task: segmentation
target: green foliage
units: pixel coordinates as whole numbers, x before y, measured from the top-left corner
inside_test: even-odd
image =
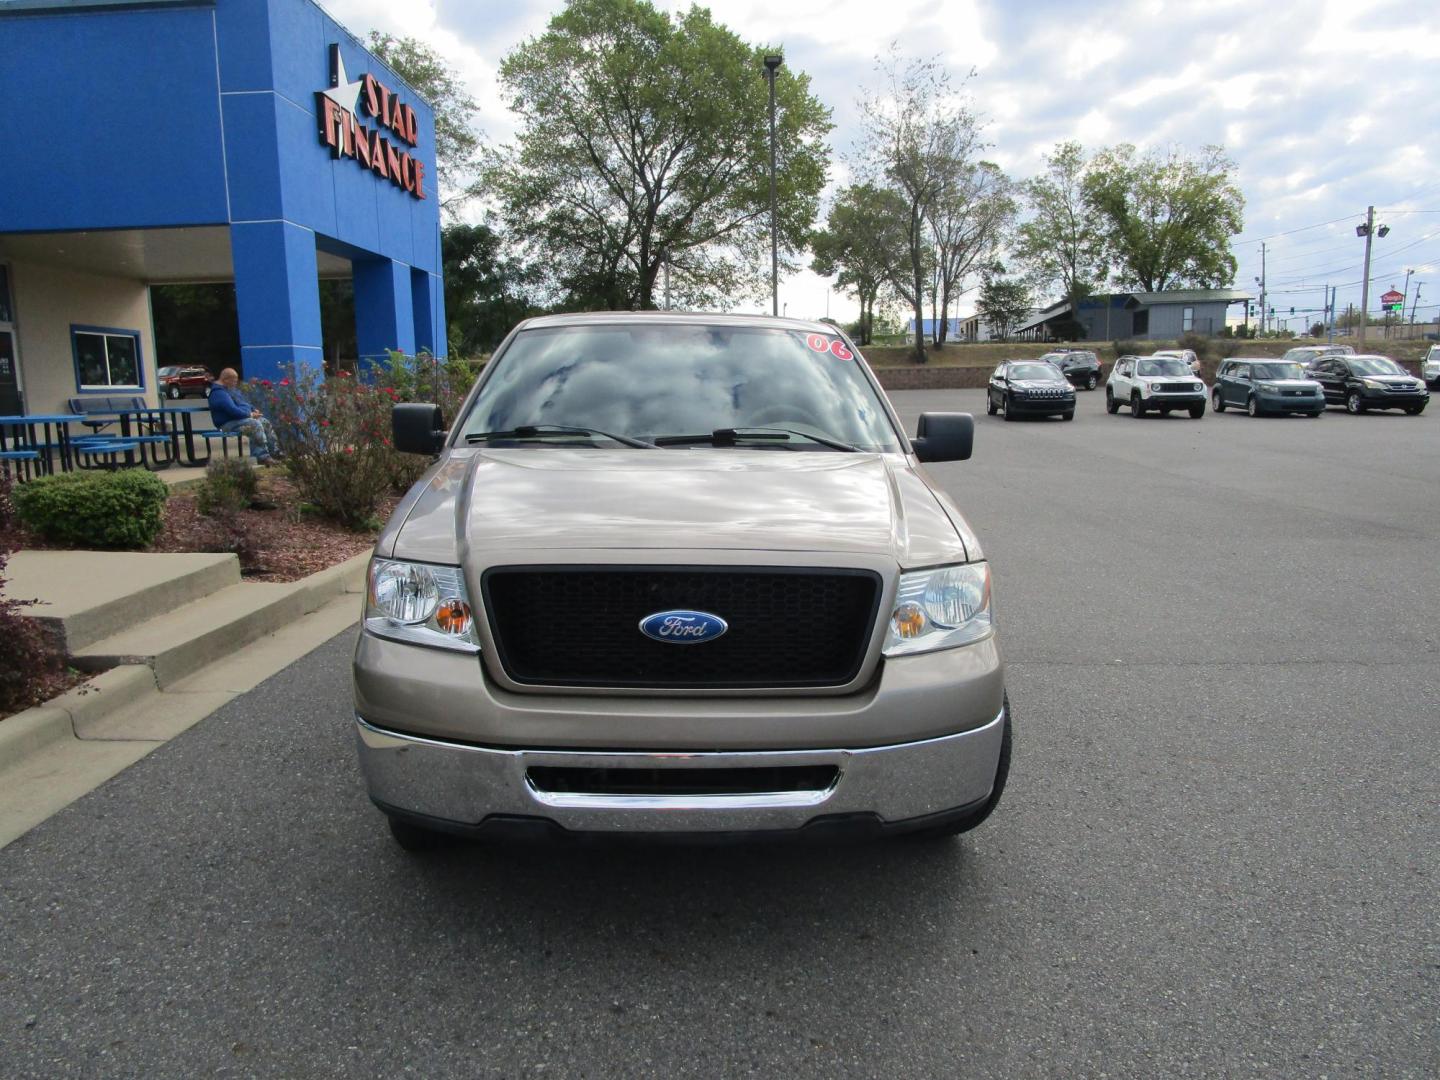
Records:
[[[1230,238],[1242,231],[1244,198],[1232,179],[1235,166],[1218,146],[1206,146],[1196,158],[1185,157],[1176,149],[1165,155],[1140,155],[1132,144],[1124,144],[1098,152],[1091,161],[1083,183],[1086,202],[1104,236],[1114,274],[1122,286],[1153,292],[1182,287],[1215,288],[1233,280],[1237,264],[1229,245]]]
[[[161,531],[163,506],[168,496],[167,486],[156,475],[141,468],[112,472],[83,471],[36,478],[17,489],[14,495],[16,514],[22,524],[52,541],[97,548],[141,549],[151,544]]]
[[[499,234],[487,224],[452,224],[442,229],[441,242],[447,322],[447,342],[451,354],[467,355],[493,351],[515,323],[537,312],[528,295],[537,283],[538,275],[524,267],[510,255]]]
[[[836,277],[839,288],[854,293],[860,305],[860,318],[856,326],[856,339],[862,346],[870,343],[874,324],[874,306],[882,290],[886,287],[906,253],[906,214],[904,202],[893,192],[868,184],[858,184],[840,190],[828,214],[826,227],[813,234],[810,241],[813,257],[811,269],[823,277]]]
[[[979,296],[978,307],[987,320],[994,335],[1005,341],[1032,307],[1029,287],[1021,280],[1006,280],[998,276],[987,275],[983,281]]]
[[[211,460],[197,492],[197,509],[202,515],[216,517],[232,515],[247,508],[258,495],[259,483],[255,468],[245,458]]]
[[[1311,325],[1309,329],[1309,336],[1316,338],[1325,337],[1327,330],[1325,322],[1316,322]]]
[[[155,284],[150,289],[157,366],[180,365],[203,365],[214,375],[226,366],[235,366],[240,355],[239,331],[234,284],[219,284]]]
[[[1145,355],[1152,351],[1149,345],[1145,342],[1130,340],[1119,340],[1112,342],[1112,359],[1117,359],[1122,356],[1129,355]]]
[[[1076,311],[1079,302],[1096,291],[1106,278],[1105,242],[1096,217],[1086,205],[1084,182],[1088,165],[1081,144],[1071,141],[1057,144],[1052,153],[1045,157],[1046,172],[1028,181],[1023,188],[1029,219],[1019,227],[1014,253],[1036,290],[1058,289]]]
[[[766,53],[714,22],[708,9],[695,5],[672,16],[641,0],[571,0],[541,35],[518,46],[501,63],[500,78],[509,106],[521,118],[517,143],[495,157],[489,176],[508,232],[540,256],[548,289],[568,307],[647,308],[655,306],[656,281],[664,261],[672,266],[672,293],[681,306],[701,307],[761,291],[769,274],[769,90],[761,60]],[[830,113],[810,91],[809,76],[782,66],[776,76],[777,226],[782,253],[793,254],[805,246],[825,181]]]
[[[399,38],[371,30],[367,47],[394,70],[431,105],[435,116],[435,150],[442,209],[454,214],[461,204],[475,194],[474,177],[479,166],[480,136],[472,124],[478,105],[465,90],[463,80],[434,49],[415,38]]]

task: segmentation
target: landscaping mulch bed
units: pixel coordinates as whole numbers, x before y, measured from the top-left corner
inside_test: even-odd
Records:
[[[236,552],[245,580],[284,582],[296,580],[372,549],[377,530],[351,531],[308,512],[294,484],[277,469],[261,474],[260,498],[275,509],[249,509],[239,512],[233,539],[219,520],[199,514],[194,492],[172,492],[165,505],[163,530],[148,552]],[[15,546],[34,550],[64,547],[23,531],[15,539]],[[376,510],[377,523],[385,521],[400,497],[387,494]]]

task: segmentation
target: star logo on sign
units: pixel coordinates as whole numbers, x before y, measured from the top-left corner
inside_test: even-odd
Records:
[[[358,115],[358,102],[364,79],[352,81],[348,80],[339,46],[333,43],[330,47],[331,71],[330,79],[331,88],[323,92],[325,96],[353,115]]]

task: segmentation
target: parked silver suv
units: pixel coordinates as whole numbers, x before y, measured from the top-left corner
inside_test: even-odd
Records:
[[[980,823],[998,803],[1009,768],[1011,725],[992,608],[990,569],[973,531],[919,463],[968,458],[974,431],[969,414],[925,413],[910,440],[853,344],[829,324],[757,317],[616,313],[542,317],[522,323],[503,343],[447,432],[435,406],[397,406],[395,445],[440,457],[397,508],[377,544],[353,671],[359,755],[370,794],[404,847],[426,847],[440,833],[772,833],[844,830],[961,832]]]

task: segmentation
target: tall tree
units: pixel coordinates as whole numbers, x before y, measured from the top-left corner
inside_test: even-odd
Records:
[[[835,277],[840,288],[855,294],[860,306],[859,344],[868,345],[873,334],[875,303],[907,255],[906,206],[894,192],[868,184],[858,184],[840,190],[827,216],[826,227],[813,235],[810,242],[813,257],[811,269],[823,277]]]
[[[991,162],[962,160],[956,163],[950,180],[935,200],[927,216],[934,247],[934,261],[932,309],[935,346],[942,347],[946,339],[951,303],[957,298],[968,275],[994,261],[997,249],[1013,221],[1017,210],[1012,184],[998,167]]]
[[[554,270],[550,286],[573,302],[587,290],[609,307],[654,307],[656,278],[668,260],[682,298],[696,304],[762,291],[769,251],[769,147],[768,88],[761,60],[767,51],[747,44],[696,5],[672,17],[643,0],[571,0],[540,36],[521,45],[503,60],[499,78],[522,125],[515,146],[498,155],[490,174],[509,228]],[[828,159],[829,111],[810,93],[808,76],[783,66],[777,74],[777,220],[780,246],[788,256],[802,249],[816,214]]]
[[[955,95],[948,73],[935,61],[904,61],[894,51],[876,62],[883,79],[880,92],[861,95],[866,130],[862,138],[861,170],[872,181],[888,187],[905,203],[907,259],[892,277],[892,286],[914,314],[914,351],[917,362],[926,362],[923,309],[927,285],[939,272],[930,221],[940,201],[959,182],[961,170],[979,144],[978,123],[972,111]]]
[[[535,311],[527,293],[534,274],[508,255],[498,233],[487,224],[452,224],[442,231],[441,245],[444,270],[448,344],[451,350],[464,355],[492,351],[514,324]]]
[[[1079,303],[1103,285],[1107,270],[1105,243],[1099,217],[1086,202],[1085,181],[1088,166],[1082,146],[1076,141],[1059,143],[1045,159],[1045,173],[1026,182],[1023,191],[1029,217],[1018,229],[1014,253],[1035,290],[1058,289],[1070,305],[1072,324],[1078,326]]]
[[[475,178],[480,164],[481,134],[473,124],[478,105],[468,93],[460,76],[433,48],[416,39],[371,31],[368,44],[370,50],[392,68],[431,105],[435,114],[436,163],[442,208],[453,217],[464,203],[476,194]]]
[[[1030,291],[1023,280],[1003,278],[1003,266],[995,265],[984,277],[981,287],[978,307],[989,326],[992,335],[1002,340],[1006,340],[1032,307]]]
[[[1230,250],[1230,238],[1242,231],[1244,199],[1231,177],[1236,167],[1219,146],[1205,146],[1197,157],[1188,157],[1175,148],[1164,154],[1140,155],[1132,144],[1123,144],[1096,154],[1083,183],[1087,206],[1098,216],[1116,277],[1122,285],[1154,292],[1176,287],[1218,288],[1233,280],[1237,263]]]

